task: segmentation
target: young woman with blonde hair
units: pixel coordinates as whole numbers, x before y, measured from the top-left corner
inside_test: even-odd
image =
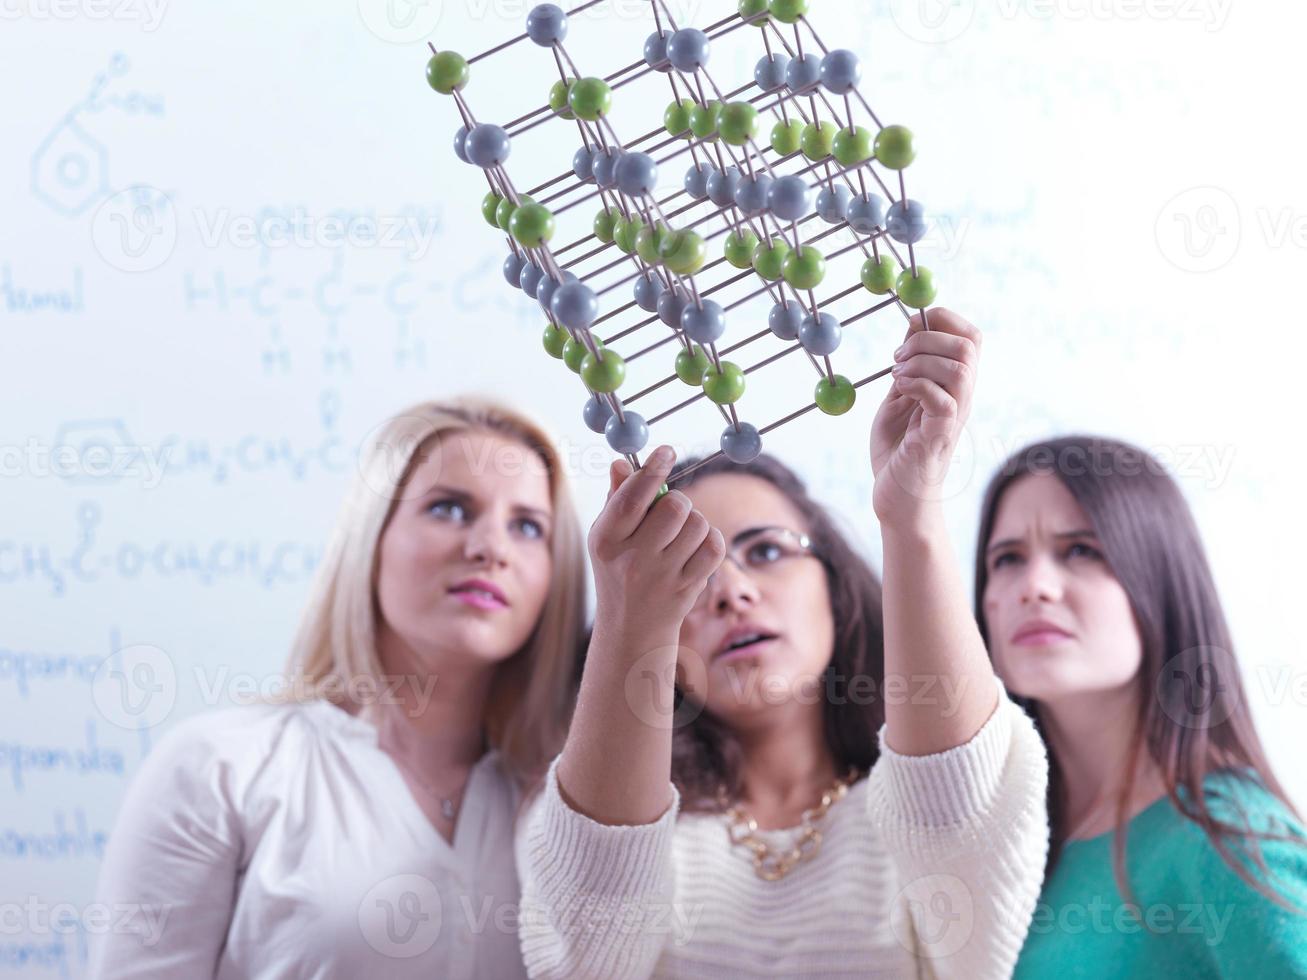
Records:
[[[414,405],[389,421],[367,448],[309,598],[289,663],[290,697],[271,703],[212,712],[181,723],[164,737],[144,763],[125,800],[103,864],[98,901],[157,910],[158,934],[109,933],[93,948],[91,974],[97,977],[510,977],[524,975],[516,932],[517,880],[511,839],[520,801],[562,744],[574,689],[575,658],[584,639],[584,554],[581,534],[559,455],[542,429],[508,408],[487,401],[459,399]]]

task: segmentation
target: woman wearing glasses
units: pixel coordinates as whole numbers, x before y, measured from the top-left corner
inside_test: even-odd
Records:
[[[609,500],[588,536],[597,591],[596,617],[573,726],[518,839],[523,891],[521,938],[529,973],[541,977],[896,976],[985,977],[1010,975],[1034,909],[1047,848],[1046,755],[1031,722],[1007,698],[989,666],[931,489],[941,481],[971,399],[980,334],[959,316],[938,309],[925,332],[915,317],[870,437],[875,507],[884,540],[884,588],[793,473],[766,455],[740,466],[720,458],[700,467],[655,503],[659,486],[673,471],[670,453],[655,452],[638,474],[620,461],[613,466]]]

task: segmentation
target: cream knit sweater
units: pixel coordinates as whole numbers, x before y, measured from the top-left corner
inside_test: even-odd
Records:
[[[520,940],[529,975],[552,978],[934,977],[973,980],[1011,975],[1039,895],[1048,844],[1046,805],[1047,760],[1042,741],[1023,711],[1001,693],[997,710],[969,743],[923,758],[899,755],[883,743],[872,772],[832,806],[820,826],[825,839],[818,854],[771,883],[756,876],[748,850],[729,843],[724,815],[678,814],[680,798],[654,823],[637,826],[604,826],[571,809],[558,794],[555,760],[517,838],[517,862],[522,881]],[[794,831],[772,831],[763,836],[784,847]]]

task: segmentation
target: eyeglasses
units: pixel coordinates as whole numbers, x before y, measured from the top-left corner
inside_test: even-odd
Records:
[[[809,556],[816,556],[808,535],[782,527],[758,527],[739,533],[730,543],[725,558],[751,577],[774,575],[789,566],[793,559]],[[699,595],[695,608],[705,605],[716,572],[708,578],[708,584]]]

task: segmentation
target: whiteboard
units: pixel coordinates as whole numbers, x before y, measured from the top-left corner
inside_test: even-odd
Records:
[[[16,0],[0,5],[0,73],[6,94],[0,160],[0,405],[0,611],[0,976],[82,976],[97,865],[126,785],[159,735],[185,717],[259,693],[275,679],[362,440],[386,417],[419,399],[467,391],[495,391],[542,419],[561,441],[587,527],[602,501],[609,451],[581,422],[582,388],[540,349],[541,314],[499,279],[505,242],[479,219],[482,175],[453,158],[454,107],[423,81],[427,40],[471,55],[521,31],[528,5],[499,0],[304,3]],[[814,4],[818,30],[864,56],[864,93],[885,119],[911,125],[921,147],[910,185],[936,218],[921,255],[940,281],[940,302],[964,313],[987,333],[978,400],[951,478],[947,512],[960,560],[969,570],[980,492],[999,460],[1033,437],[1084,430],[1128,438],[1159,453],[1177,473],[1201,525],[1240,651],[1258,722],[1279,773],[1299,802],[1307,802],[1307,773],[1292,757],[1307,702],[1307,658],[1297,620],[1304,548],[1299,394],[1304,322],[1289,289],[1302,279],[1307,213],[1301,185],[1302,127],[1284,124],[1283,93],[1299,90],[1295,44],[1307,18],[1298,7],[1216,2],[942,2]],[[869,384],[846,417],[806,416],[768,436],[767,448],[798,469],[878,563],[865,440],[882,387]],[[545,52],[526,44],[476,67],[468,93],[482,118],[503,120],[542,104],[554,71]],[[635,60],[650,26],[645,4],[613,0],[573,19],[573,57],[602,74]],[[575,136],[550,124],[521,137],[509,166],[521,188],[564,170]],[[882,314],[849,331],[839,368],[858,378],[888,364],[904,323]],[[753,386],[740,406],[761,424],[807,402],[812,378],[800,363]],[[669,95],[660,83],[620,88],[613,121],[629,134],[656,126]],[[683,453],[714,449],[721,420],[703,404],[654,428]],[[157,666],[158,694],[145,712],[123,701],[112,671]],[[757,53],[723,48],[714,70],[741,84]],[[716,21],[734,5],[671,3],[684,22]]]

